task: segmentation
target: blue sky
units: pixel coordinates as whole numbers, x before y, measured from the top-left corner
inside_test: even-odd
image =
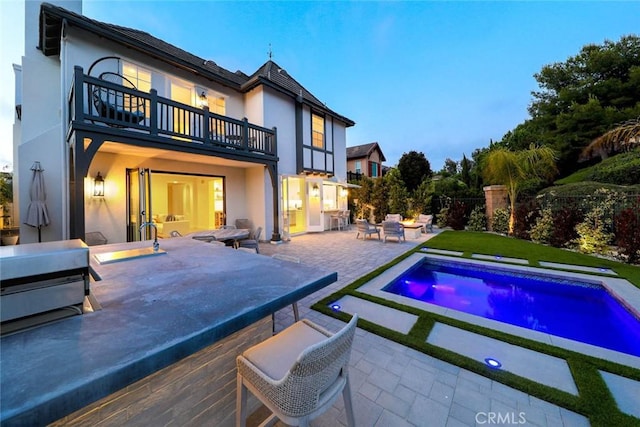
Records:
[[[544,65],[564,61],[587,44],[602,44],[605,39],[616,41],[624,34],[639,34],[640,2],[510,2],[441,1],[347,2],[310,1],[302,2],[134,1],[103,1],[89,0],[84,2],[84,14],[94,19],[142,30],[233,71],[239,69],[250,75],[268,59],[269,44],[273,53],[273,60],[333,110],[355,121],[356,125],[348,130],[347,146],[377,141],[381,145],[389,166],[395,165],[403,153],[414,150],[423,152],[435,170],[440,169],[447,157],[457,161],[477,148],[488,146],[490,139],[497,140],[528,117],[527,107],[537,86],[534,76]],[[4,54],[8,31],[18,30],[19,20],[9,18],[8,9],[21,3],[17,0],[0,0],[2,4],[2,81],[13,81],[10,63],[20,59]],[[11,155],[4,143],[12,137],[3,120],[0,124],[1,162]],[[2,117],[7,113],[7,104],[2,93]],[[11,80],[3,78],[8,67]]]

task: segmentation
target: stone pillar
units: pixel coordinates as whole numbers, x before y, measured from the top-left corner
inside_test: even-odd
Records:
[[[487,220],[487,229],[491,232],[493,214],[496,209],[503,208],[507,208],[507,190],[505,185],[491,185],[483,188],[485,195],[486,212]]]

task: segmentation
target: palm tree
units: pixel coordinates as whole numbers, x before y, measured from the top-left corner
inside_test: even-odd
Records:
[[[583,161],[598,157],[605,159],[611,153],[631,150],[635,146],[640,146],[640,117],[615,125],[616,127],[595,139],[586,147],[585,147],[580,155],[580,160]]]
[[[484,159],[482,173],[486,181],[497,184],[502,184],[506,186],[510,204],[509,234],[513,233],[515,217],[515,204],[522,183],[533,178],[547,180],[553,178],[558,172],[556,165],[556,156],[554,151],[548,147],[531,144],[527,150],[512,151],[504,148],[495,148],[488,152]]]

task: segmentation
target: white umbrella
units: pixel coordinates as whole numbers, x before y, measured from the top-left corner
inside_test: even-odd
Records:
[[[49,225],[50,221],[46,203],[46,196],[43,173],[44,169],[41,168],[40,162],[36,161],[31,168],[33,175],[30,190],[30,202],[27,211],[25,224],[34,227],[38,227],[38,242],[41,242],[41,227]]]

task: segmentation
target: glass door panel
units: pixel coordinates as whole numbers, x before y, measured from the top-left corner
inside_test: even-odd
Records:
[[[306,182],[307,206],[307,231],[314,232],[320,232],[324,231],[324,214],[322,202],[323,198],[323,188],[322,179],[308,179]]]
[[[127,241],[138,241],[153,238],[152,230],[148,228],[140,230],[141,224],[152,221],[151,196],[151,174],[149,169],[127,169],[127,207],[126,211],[127,219]]]

